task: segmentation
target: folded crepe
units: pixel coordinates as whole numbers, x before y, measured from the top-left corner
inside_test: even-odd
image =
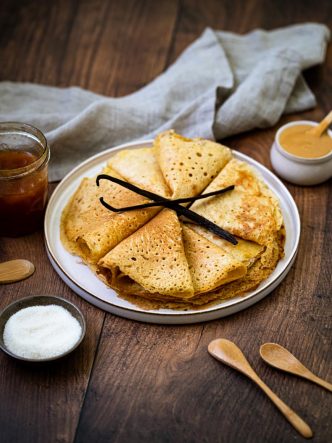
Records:
[[[262,253],[254,263],[249,267],[245,276],[237,280],[224,285],[210,292],[199,297],[194,297],[190,299],[190,304],[183,304],[181,308],[192,306],[200,306],[214,301],[227,299],[242,295],[257,288],[270,275],[277,265],[278,262],[283,255],[283,247],[284,241],[283,234],[280,234],[264,248]],[[176,308],[177,307],[174,303],[172,307]]]
[[[275,238],[282,225],[282,217],[279,206],[278,200],[259,177],[257,172],[246,163],[233,158],[211,183],[206,189],[204,193],[210,192],[231,185],[235,185],[235,189],[228,193],[213,197],[197,201],[191,206],[192,210],[205,217],[234,235],[246,240],[249,240],[262,245],[268,244],[270,240]]]
[[[157,136],[154,142],[154,146],[156,154],[161,170],[172,193],[172,198],[187,197],[194,196],[202,192],[206,187],[217,175],[231,158],[231,150],[224,146],[208,140],[198,139],[189,139],[181,136],[172,130],[161,133]]]
[[[80,256],[84,261],[94,264],[110,250],[152,218],[161,208],[154,208],[118,213],[113,212],[107,209],[100,203],[99,199],[102,195],[106,201],[115,207],[130,206],[144,203],[148,201],[143,197],[118,185],[107,180],[102,180],[98,188],[94,178],[84,178],[63,212],[61,222],[61,239],[66,248],[72,253]],[[105,171],[119,178],[123,178],[110,169]]]
[[[202,305],[217,299],[219,300],[234,297],[245,293],[256,288],[262,281],[266,279],[275,268],[279,260],[283,255],[284,233],[283,227],[276,236],[271,238],[266,246],[262,246],[256,243],[237,238],[238,244],[234,245],[224,240],[200,226],[190,225],[190,227],[201,235],[209,240],[214,244],[222,248],[241,263],[247,266],[247,271],[245,275],[237,280],[219,287],[200,297],[195,297],[190,300],[191,305]]]
[[[202,227],[194,224],[190,224],[189,227],[196,232],[201,236],[205,238],[215,245],[222,249],[234,259],[238,261],[244,265],[249,269],[253,264],[262,254],[265,248],[265,247],[256,243],[250,241],[244,240],[238,237],[237,238],[238,243],[235,245],[223,239]]]
[[[144,148],[123,150],[114,155],[111,159],[108,164],[114,171],[121,175],[124,179],[133,184],[144,189],[157,194],[166,198],[171,196],[171,191],[166,183],[158,162],[153,148]]]
[[[176,213],[168,208],[164,210],[129,237],[121,242],[104,257],[100,261],[101,273],[109,280],[110,284],[121,292],[141,294],[147,291],[152,297],[154,293],[182,298],[192,297],[195,293],[183,245],[181,227]],[[107,271],[103,273],[103,268]]]
[[[247,267],[221,247],[217,246],[188,227],[183,224],[183,238],[185,253],[188,263],[193,283],[195,295],[213,290],[220,286],[244,276],[247,271]]]

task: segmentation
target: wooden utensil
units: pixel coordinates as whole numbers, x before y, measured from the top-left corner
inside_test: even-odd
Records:
[[[308,130],[308,133],[313,134],[311,135],[321,136],[332,122],[332,111],[330,111],[322,121],[316,126],[311,129]]]
[[[260,379],[247,360],[240,349],[231,341],[224,339],[218,339],[211,341],[208,347],[209,353],[218,360],[241,372],[257,384],[265,393],[297,431],[305,438],[312,438],[313,433],[309,426],[290,408]]]
[[[274,367],[299,376],[309,380],[319,385],[332,392],[332,384],[322,379],[314,374],[308,369],[291,353],[286,349],[280,345],[275,343],[264,343],[260,348],[260,354],[263,360],[267,363]]]
[[[34,265],[30,261],[22,259],[17,259],[9,261],[0,263],[0,284],[13,283],[24,279],[30,276],[34,273],[35,269]]]

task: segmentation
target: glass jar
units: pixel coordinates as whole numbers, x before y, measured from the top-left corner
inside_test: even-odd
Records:
[[[1,122],[0,127],[0,236],[9,236],[13,237],[27,234],[41,228],[48,194],[48,165],[50,154],[46,139],[42,132],[32,126],[23,123],[9,122]]]

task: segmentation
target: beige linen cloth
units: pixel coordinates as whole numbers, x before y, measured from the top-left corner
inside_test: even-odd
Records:
[[[109,98],[77,87],[61,88],[26,83],[0,82],[0,121],[19,121],[29,123],[41,129],[46,135],[51,147],[50,181],[59,180],[77,164],[103,149],[134,140],[151,138],[160,131],[172,128],[186,136],[197,136],[212,139],[218,139],[257,127],[261,128],[274,125],[283,113],[302,111],[315,106],[315,98],[301,74],[302,70],[323,62],[330,33],[327,27],[321,24],[307,23],[271,31],[255,30],[245,35],[217,31],[207,28],[199,39],[190,45],[170,67],[149,84],[136,92],[121,98]]]

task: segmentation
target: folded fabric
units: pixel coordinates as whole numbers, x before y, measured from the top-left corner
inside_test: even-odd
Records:
[[[0,82],[0,121],[19,121],[29,123],[41,129],[46,135],[51,147],[50,180],[55,181],[60,179],[73,167],[88,157],[106,148],[137,139],[151,138],[161,131],[172,128],[186,136],[218,139],[258,127],[263,128],[275,124],[283,113],[302,111],[315,106],[315,98],[301,74],[302,70],[323,62],[330,33],[327,27],[320,24],[308,23],[270,31],[256,30],[244,35],[217,31],[207,28],[201,36],[183,52],[173,65],[149,84],[133,94],[118,98],[105,97],[77,87],[61,88],[24,83]]]

